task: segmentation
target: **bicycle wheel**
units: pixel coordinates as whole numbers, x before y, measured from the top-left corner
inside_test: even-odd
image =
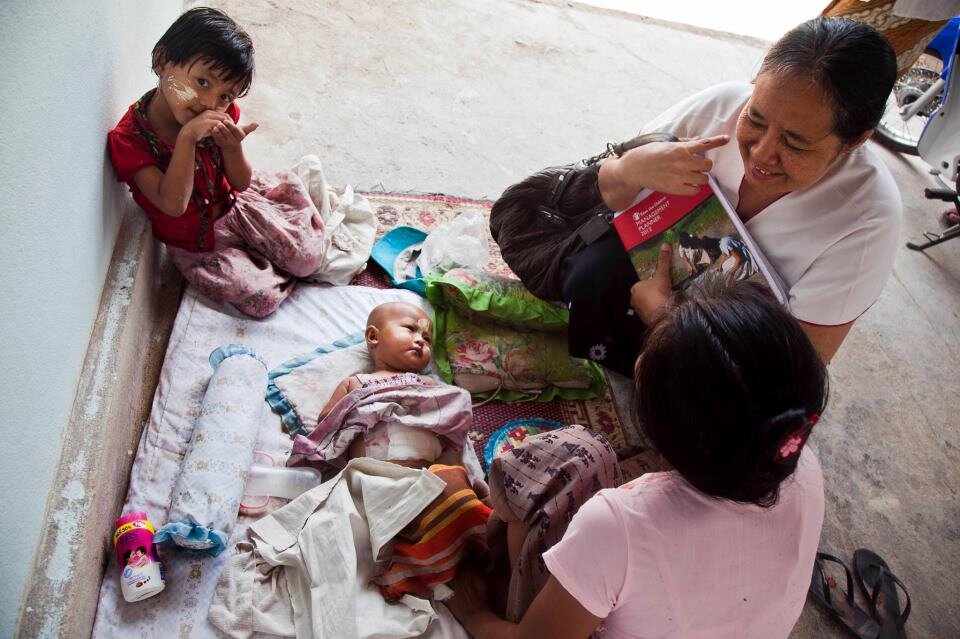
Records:
[[[883,145],[893,150],[914,155],[918,154],[917,143],[930,115],[938,109],[941,103],[942,92],[936,96],[922,109],[906,122],[900,116],[900,108],[914,102],[937,81],[942,71],[942,61],[931,53],[924,53],[908,71],[896,81],[894,88],[887,101],[886,109],[875,131],[875,139]]]

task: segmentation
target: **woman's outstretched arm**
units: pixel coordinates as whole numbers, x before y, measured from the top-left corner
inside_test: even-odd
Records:
[[[455,596],[445,603],[475,639],[539,639],[546,637],[557,639],[584,639],[600,626],[602,620],[588,612],[552,575],[532,602],[520,623],[516,624],[502,619],[490,610],[486,594],[486,585],[483,575],[473,570],[464,570],[454,581]]]
[[[829,363],[838,350],[853,325],[854,321],[839,325],[833,326],[825,326],[799,321],[800,325],[814,346],[825,365]]]

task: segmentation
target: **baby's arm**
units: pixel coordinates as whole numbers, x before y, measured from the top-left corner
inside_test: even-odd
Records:
[[[211,135],[221,149],[226,177],[232,187],[238,191],[242,191],[249,187],[252,174],[252,168],[244,155],[241,143],[244,138],[258,128],[258,123],[253,123],[240,127],[229,117],[213,128]]]
[[[195,152],[197,142],[210,134],[213,128],[225,119],[231,120],[226,114],[208,110],[197,116],[181,128],[176,140],[171,160],[165,172],[154,166],[142,168],[133,176],[138,188],[151,202],[168,215],[178,217],[184,214],[188,206],[194,187]]]
[[[345,379],[337,386],[329,400],[320,412],[318,421],[322,421],[330,412],[335,405],[347,394],[358,386],[358,384],[355,377],[352,376]]]

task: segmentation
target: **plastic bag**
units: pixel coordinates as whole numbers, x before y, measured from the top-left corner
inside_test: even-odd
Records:
[[[483,270],[489,259],[489,252],[486,235],[486,219],[477,211],[467,211],[460,214],[452,220],[442,224],[428,234],[424,242],[417,263],[423,275],[440,274],[457,267],[478,270]]]

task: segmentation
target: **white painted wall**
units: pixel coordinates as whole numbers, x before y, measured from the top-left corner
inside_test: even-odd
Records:
[[[0,576],[0,637],[12,636],[25,581],[42,527],[45,506],[60,454],[60,441],[68,418],[120,220],[125,188],[117,184],[106,154],[105,136],[127,107],[156,81],[150,71],[150,49],[181,10],[181,0],[52,2],[48,0],[3,0],[0,4]]]

